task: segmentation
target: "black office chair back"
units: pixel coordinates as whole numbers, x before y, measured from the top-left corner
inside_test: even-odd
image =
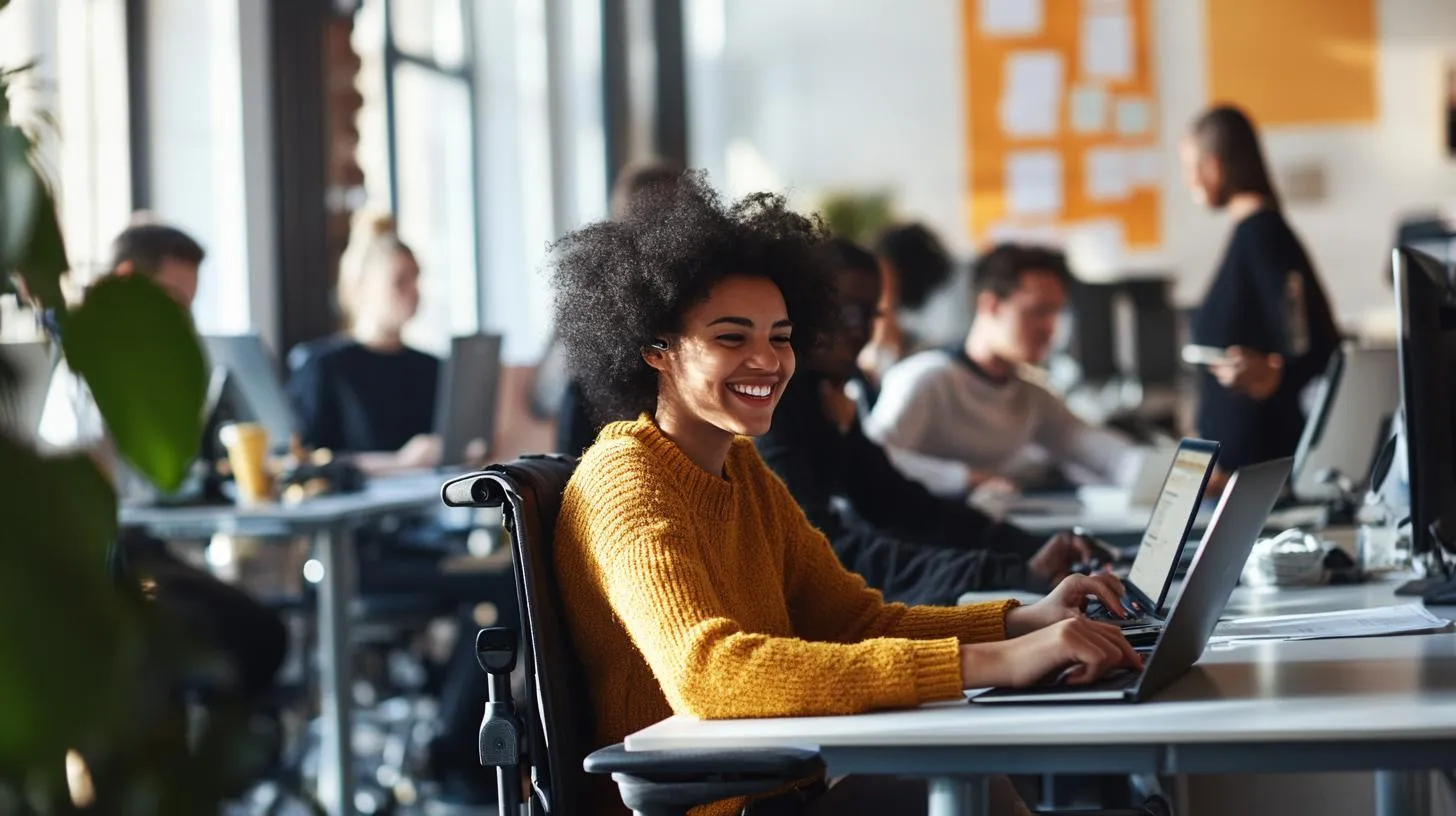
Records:
[[[554,576],[554,533],[564,490],[576,466],[576,459],[554,456],[531,456],[504,465],[493,465],[481,473],[446,484],[445,503],[460,506],[503,507],[505,527],[510,537],[521,622],[520,658],[527,684],[519,704],[525,714],[526,740],[523,762],[531,766],[533,806],[531,812],[566,814],[587,811],[588,778],[582,762],[593,747],[593,718],[587,695],[584,670],[576,658]]]

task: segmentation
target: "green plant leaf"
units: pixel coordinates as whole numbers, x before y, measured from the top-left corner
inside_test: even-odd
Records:
[[[107,575],[106,550],[116,535],[116,501],[111,487],[87,455],[48,458],[0,434],[0,517],[5,519],[5,537],[0,543],[0,615],[13,623],[0,640],[0,698],[13,704],[0,707],[0,767],[21,767],[45,760],[53,765],[61,753],[98,728],[105,728],[126,708],[122,700],[134,692],[122,669],[137,647],[135,620]]]
[[[32,230],[17,263],[18,269],[32,298],[47,308],[54,309],[60,316],[65,317],[66,306],[60,284],[61,277],[69,267],[53,199],[48,189],[42,186],[39,201],[33,212]]]
[[[8,272],[16,267],[24,255],[25,246],[30,236],[42,190],[39,179],[29,159],[30,141],[20,129],[7,125],[0,125],[0,268]]]
[[[188,312],[147,276],[136,274],[106,278],[91,287],[83,304],[72,313],[62,333],[62,348],[70,367],[86,381],[119,453],[163,491],[179,488],[198,452],[204,421],[203,415],[208,374],[200,342]]]

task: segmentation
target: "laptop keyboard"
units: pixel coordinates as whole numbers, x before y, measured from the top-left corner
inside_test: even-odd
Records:
[[[1158,622],[1155,618],[1130,610],[1127,617],[1118,617],[1108,608],[1094,601],[1087,606],[1086,614],[1089,619],[1115,624],[1122,628],[1137,628],[1146,626]]]

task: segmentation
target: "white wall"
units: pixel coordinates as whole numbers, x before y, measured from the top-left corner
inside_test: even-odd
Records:
[[[961,254],[970,250],[966,209],[965,111],[962,87],[961,0],[797,0],[691,0],[690,12],[690,100],[693,160],[734,193],[775,185],[806,201],[829,189],[893,189],[903,215],[927,221]],[[1440,0],[1380,0],[1379,121],[1372,127],[1269,131],[1265,142],[1276,171],[1290,164],[1323,163],[1328,195],[1322,203],[1290,206],[1289,214],[1323,274],[1342,319],[1352,320],[1391,298],[1382,275],[1398,212],[1456,201],[1456,162],[1442,155],[1444,57],[1456,55],[1456,3]],[[1159,0],[1156,55],[1167,188],[1164,197],[1164,250],[1139,264],[1161,265],[1177,277],[1180,302],[1198,302],[1222,249],[1227,225],[1194,206],[1178,184],[1176,138],[1206,102],[1202,2]]]

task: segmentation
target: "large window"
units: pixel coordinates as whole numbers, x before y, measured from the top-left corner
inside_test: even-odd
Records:
[[[360,162],[364,167],[370,207],[394,212],[402,240],[414,250],[422,269],[420,313],[406,330],[407,342],[435,353],[446,353],[450,337],[480,330],[480,255],[477,240],[477,185],[475,133],[475,98],[470,0],[370,0],[363,5],[356,27],[356,43],[361,56],[366,109],[361,115],[362,127],[382,124],[385,138],[382,146],[361,133]],[[382,73],[382,83],[371,83],[369,73]]]

